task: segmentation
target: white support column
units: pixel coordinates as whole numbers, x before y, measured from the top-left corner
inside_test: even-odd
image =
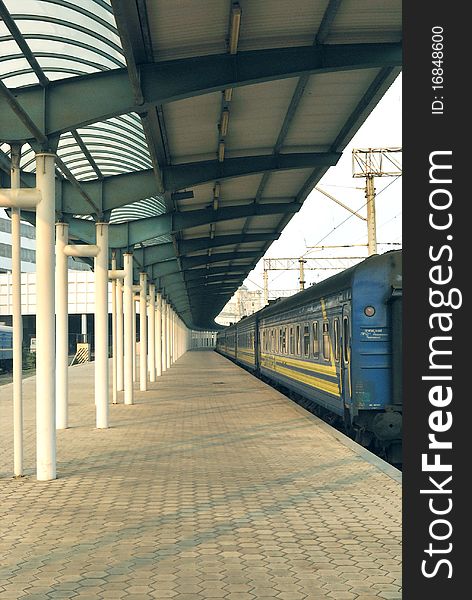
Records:
[[[173,309],[172,308],[170,321],[171,335],[171,366],[175,361],[175,313]]]
[[[173,324],[173,337],[174,343],[173,360],[175,363],[178,358],[178,318],[176,313],[174,313]]]
[[[117,279],[116,292],[116,302],[117,324],[116,330],[117,338],[116,350],[117,354],[117,391],[124,391],[124,378],[123,374],[124,368],[123,345],[123,337],[124,333],[123,326],[123,282],[121,278]]]
[[[137,326],[136,319],[137,321],[136,310],[136,302],[133,291],[132,304],[132,309],[133,313],[132,318],[132,337],[133,341],[132,352],[132,370],[133,382],[137,382],[136,346],[136,341],[137,337],[136,334]]]
[[[170,322],[171,312],[171,308],[170,304],[167,304],[166,311],[166,368],[170,370],[171,362],[171,331]]]
[[[156,330],[155,336],[156,342],[156,353],[155,357],[156,371],[156,377],[160,377],[162,374],[162,301],[161,294],[162,293],[158,292],[156,298],[156,316],[155,320]]]
[[[140,273],[140,293],[139,297],[140,311],[140,355],[139,359],[140,373],[140,391],[147,391],[147,273]]]
[[[125,274],[123,290],[124,318],[124,404],[129,406],[133,404],[133,330],[132,322],[133,318],[133,273],[132,254],[124,253],[124,268]]]
[[[22,385],[22,357],[23,327],[21,309],[21,222],[20,208],[11,208],[12,257],[12,314],[13,336],[13,423],[14,445],[14,477],[23,477],[23,408]],[[11,174],[11,189],[20,189],[20,164],[21,150],[19,146],[12,145],[11,150],[12,163]]]
[[[108,393],[109,381],[108,358],[108,243],[108,223],[96,223],[96,245],[100,249],[94,260],[95,282],[95,379],[96,428],[108,428]]]
[[[161,356],[162,360],[162,372],[164,373],[167,369],[167,302],[163,297],[162,300],[162,352]]]
[[[179,357],[179,319],[176,313],[175,317],[175,321],[174,328],[175,329],[174,336],[175,343],[174,356],[174,360],[177,361]]]
[[[83,339],[81,340],[84,342],[88,342],[87,320],[87,314],[82,314],[81,317],[81,334]]]
[[[56,323],[56,429],[64,429],[68,428],[68,258],[64,250],[68,242],[68,224],[64,223],[56,223],[56,257],[55,280],[55,301]]]
[[[175,354],[175,314],[174,310],[172,310],[171,317],[171,364],[173,364],[174,363],[176,359]]]
[[[176,359],[177,361],[180,357],[180,320],[177,316],[176,325]]]
[[[36,208],[36,271],[37,275],[36,288],[37,297],[36,330],[37,349],[36,356],[36,446],[37,478],[40,482],[56,479],[56,440],[55,417],[55,333],[54,280],[54,239],[55,217],[55,155],[48,153],[38,153],[36,157],[36,177],[37,187],[41,193],[41,199]]]
[[[117,279],[113,278],[111,283],[112,313],[112,403],[117,405],[117,366],[118,362],[117,357],[117,285]],[[111,269],[116,271],[116,256],[114,251],[111,262]]]
[[[156,344],[155,332],[156,334],[155,315],[156,308],[155,295],[155,284],[149,284],[149,303],[148,326],[148,342],[149,350],[148,355],[149,377],[150,382],[156,382],[156,360],[155,356]]]

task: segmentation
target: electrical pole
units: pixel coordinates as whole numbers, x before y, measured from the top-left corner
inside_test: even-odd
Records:
[[[366,185],[365,192],[367,204],[367,221],[368,243],[368,256],[370,256],[377,253],[376,223],[375,200],[375,196],[374,177],[370,175],[366,177]]]
[[[264,259],[264,270],[263,274],[264,294],[263,298],[264,302],[265,307],[268,303],[269,290],[268,285],[268,270],[266,267],[266,259]]]
[[[307,261],[301,257],[299,260],[299,271],[300,275],[299,280],[300,291],[304,290],[305,288],[305,282],[306,284],[304,273],[304,265]]]
[[[365,192],[367,212],[368,255],[377,254],[376,224],[375,201],[375,192],[374,177],[397,177],[402,175],[401,156],[402,148],[379,148],[353,149],[352,153],[353,159],[353,178],[365,177],[366,182],[365,187]]]

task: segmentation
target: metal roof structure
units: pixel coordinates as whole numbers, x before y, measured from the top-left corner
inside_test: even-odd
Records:
[[[0,185],[9,186],[10,144],[22,144],[22,186],[34,186],[34,151],[47,150],[57,153],[57,218],[68,222],[71,238],[94,244],[94,221],[110,221],[109,241],[116,254],[133,250],[136,274],[145,270],[189,328],[214,329],[214,319],[250,271],[280,233],[330,166],[335,165],[347,144],[396,77],[401,67],[401,0],[238,0],[0,0]],[[22,217],[34,222],[34,214],[22,213]]]

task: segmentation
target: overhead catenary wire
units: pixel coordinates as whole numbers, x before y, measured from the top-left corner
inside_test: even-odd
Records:
[[[317,246],[348,221],[355,215],[351,214],[338,224],[331,229],[330,231],[314,244],[314,246]],[[391,181],[381,190],[376,194],[376,198],[377,197],[400,178],[400,174]],[[311,253],[316,249],[313,248],[306,251],[300,258],[303,258]],[[367,201],[354,211],[358,212],[363,209],[367,205]],[[276,281],[284,272],[282,271],[274,277],[271,281],[272,282]]]

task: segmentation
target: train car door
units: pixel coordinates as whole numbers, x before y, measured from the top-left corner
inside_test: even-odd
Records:
[[[352,398],[351,367],[351,308],[349,304],[343,305],[342,316],[341,339],[342,344],[341,361],[341,391],[344,404],[344,410],[346,417],[348,412],[352,418],[351,410]]]

